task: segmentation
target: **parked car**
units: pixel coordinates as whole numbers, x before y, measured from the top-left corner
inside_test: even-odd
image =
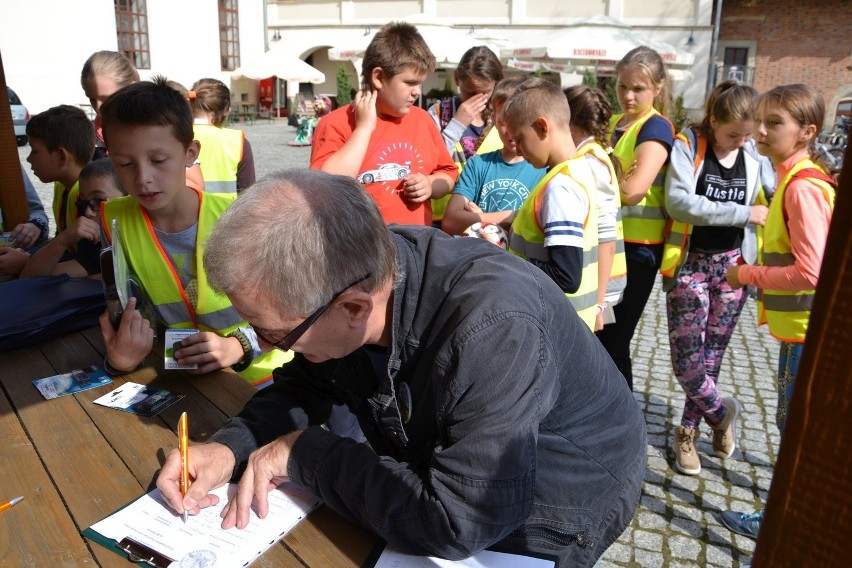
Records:
[[[22,146],[27,143],[26,126],[30,118],[30,114],[17,95],[11,88],[7,87],[9,102],[11,109],[15,134],[18,146]]]

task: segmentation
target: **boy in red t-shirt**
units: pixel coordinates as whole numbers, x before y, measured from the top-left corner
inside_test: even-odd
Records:
[[[355,177],[376,201],[386,223],[432,225],[430,200],[441,197],[451,192],[457,176],[457,170],[430,115],[416,105],[421,93],[421,86],[427,75],[436,68],[435,57],[415,27],[405,23],[392,23],[384,26],[376,35],[367,48],[362,67],[363,87],[352,104],[339,108],[320,120],[315,132],[310,167],[331,173]]]

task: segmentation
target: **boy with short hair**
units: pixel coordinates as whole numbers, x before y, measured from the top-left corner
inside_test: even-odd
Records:
[[[108,200],[126,195],[123,185],[117,176],[110,160],[105,157],[91,162],[82,169],[79,176],[79,195],[75,203],[75,209],[78,216],[68,228],[30,257],[21,274],[21,278],[44,276],[55,274],[66,274],[72,277],[100,276],[100,250],[101,230],[98,217],[100,204]],[[63,254],[72,247],[76,248],[69,259],[62,261]]]
[[[442,229],[451,234],[460,234],[473,224],[485,222],[499,225],[505,229],[509,230],[515,213],[544,174],[545,170],[533,166],[520,155],[501,115],[506,103],[527,79],[522,76],[515,76],[498,82],[491,95],[494,125],[502,142],[502,148],[482,154],[476,154],[468,160],[453,191],[442,221]]]
[[[355,177],[375,200],[386,222],[429,226],[432,222],[430,199],[442,197],[451,191],[459,173],[428,113],[415,105],[421,94],[421,86],[428,74],[436,68],[435,57],[414,26],[399,22],[385,25],[376,35],[367,48],[362,65],[363,87],[352,104],[335,110],[321,120],[315,130],[310,167],[331,173]]]
[[[193,138],[193,119],[188,105],[178,92],[169,87],[165,78],[157,77],[154,81],[131,84],[116,92],[101,108],[103,133],[112,164],[129,195],[101,204],[101,223],[108,241],[112,240],[112,221],[116,219],[129,266],[149,299],[159,323],[165,328],[198,328],[200,332],[182,340],[174,355],[181,365],[196,364],[200,374],[230,366],[257,387],[269,385],[272,370],[293,356],[277,350],[261,354],[255,334],[225,296],[216,293],[208,286],[202,262],[204,242],[221,214],[230,206],[237,194],[211,194],[186,187],[185,169],[195,162],[200,146]],[[105,367],[113,373],[129,372],[136,368],[152,349],[153,331],[137,309],[137,299],[129,299],[117,330],[113,328],[106,313],[101,316],[101,328],[107,351]]]
[[[518,91],[507,103],[503,112],[503,118],[520,154],[535,167],[548,167],[548,172],[534,188],[513,219],[508,249],[533,263],[549,275],[565,293],[581,318],[593,331],[597,314],[597,250],[598,242],[596,185],[588,160],[578,155],[570,130],[570,112],[566,98],[558,87],[542,79],[530,79],[520,86]]]
[[[31,164],[34,174],[44,183],[54,182],[54,196],[52,206],[58,234],[71,225],[77,216],[74,206],[79,192],[78,179],[80,172],[91,160],[94,152],[96,136],[92,122],[80,108],[68,105],[61,105],[49,109],[32,117],[28,123],[26,129],[31,149],[27,161]]]

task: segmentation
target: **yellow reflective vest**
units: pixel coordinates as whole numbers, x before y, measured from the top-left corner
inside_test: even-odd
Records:
[[[552,168],[535,186],[516,214],[512,224],[509,240],[509,251],[524,259],[534,259],[545,262],[550,260],[549,254],[544,244],[544,231],[540,221],[540,214],[543,198],[549,183],[557,174],[562,173],[572,178],[585,192],[589,205],[583,225],[583,265],[579,290],[565,294],[583,321],[594,331],[597,309],[598,271],[597,193],[593,176],[584,156],[579,155]]]
[[[616,220],[616,248],[610,275],[610,281],[626,277],[627,272],[626,259],[624,244],[624,233],[622,215],[620,208]],[[582,156],[592,156],[607,167],[610,173],[611,178],[618,186],[618,179],[610,157],[601,145],[593,140],[578,149],[578,154]],[[617,194],[617,197],[620,201],[620,195]]]
[[[220,128],[210,124],[195,123],[194,128],[194,138],[200,142],[199,161],[205,184],[204,189],[209,192],[216,193],[235,193],[237,189],[237,176],[238,166],[243,154],[244,134],[243,130]]]
[[[793,166],[780,182],[770,205],[765,227],[763,248],[759,255],[759,264],[766,266],[788,266],[795,263],[784,208],[786,188],[793,178],[804,178],[822,190],[823,196],[833,211],[835,199],[835,186],[822,177],[826,175],[819,166],[806,157]],[[759,324],[768,324],[771,335],[782,341],[798,343],[804,342],[814,295],[814,290],[792,292],[776,290],[761,289],[758,296],[758,312]]]
[[[624,237],[625,242],[644,244],[658,244],[663,243],[667,220],[664,197],[664,184],[666,172],[666,167],[662,167],[655,178],[643,199],[634,206],[622,206]],[[657,115],[661,116],[653,107],[645,115],[628,126],[623,134],[615,145],[613,154],[620,160],[622,167],[626,170],[634,162],[636,142],[642,126],[653,116]],[[611,117],[610,122],[610,137],[614,132],[616,126],[624,115],[618,114]],[[675,129],[672,125],[672,137]]]
[[[246,323],[233,308],[227,296],[217,293],[208,285],[202,263],[205,242],[219,218],[235,199],[236,194],[209,194],[195,190],[198,194],[200,205],[196,239],[196,255],[197,301],[192,304],[173,266],[155,233],[147,212],[131,195],[105,202],[101,210],[102,225],[107,237],[111,241],[112,220],[117,218],[129,265],[153,305],[157,317],[166,328],[185,328],[212,331],[223,337]],[[238,374],[253,385],[258,385],[270,379],[273,370],[292,358],[292,353],[274,350],[257,357],[248,368]]]
[[[57,232],[63,231],[71,225],[78,216],[77,213],[76,204],[79,194],[79,181],[76,181],[70,189],[59,182],[54,182],[54,194],[52,203],[52,207],[57,226]]]

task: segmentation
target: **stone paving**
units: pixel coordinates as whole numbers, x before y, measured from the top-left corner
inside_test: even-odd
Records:
[[[779,343],[763,328],[757,329],[754,301],[748,302],[722,365],[719,388],[725,396],[736,396],[744,408],[739,423],[737,448],[732,457],[722,460],[712,455],[710,429],[704,424],[698,446],[703,471],[695,477],[678,474],[673,467],[672,429],[679,423],[684,395],[672,374],[663,294],[658,283],[653,292],[634,339],[633,356],[635,397],[645,413],[648,432],[648,470],[639,509],[631,525],[599,562],[598,568],[643,567],[738,567],[748,563],[755,549],[753,540],[732,533],[719,523],[719,514],[727,508],[752,512],[766,501],[780,440],[775,423],[776,394],[774,380]],[[281,121],[245,126],[246,134],[252,145],[258,178],[272,171],[309,165],[310,148],[292,147],[286,144],[294,138],[295,130]],[[47,209],[52,199],[52,186],[40,183],[32,174],[28,164],[23,162]],[[22,161],[27,157],[28,146],[18,149]]]

